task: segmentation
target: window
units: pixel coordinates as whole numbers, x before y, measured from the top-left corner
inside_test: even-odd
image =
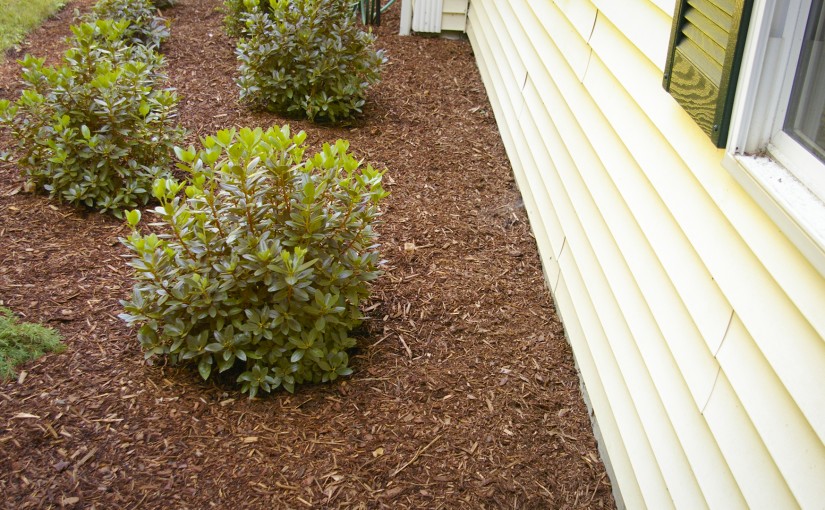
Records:
[[[825,27],[823,20],[822,0],[812,3],[808,23],[803,41],[790,99],[788,113],[782,130],[821,161],[825,161],[825,119],[823,115],[825,108],[825,56],[822,52],[823,34]]]
[[[723,165],[819,271],[825,277],[825,46],[825,0],[677,0],[663,85],[717,146],[725,149]]]
[[[732,108],[731,125],[723,164],[825,277],[825,55],[823,45],[825,33],[825,14],[822,0],[755,0],[743,51],[739,78]]]

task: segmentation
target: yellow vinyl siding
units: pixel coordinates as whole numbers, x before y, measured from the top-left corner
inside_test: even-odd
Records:
[[[789,507],[824,500],[821,480],[825,479],[825,340],[825,281],[721,166],[721,154],[660,85],[669,35],[672,1],[544,0],[472,0],[467,28],[532,225],[550,286],[574,351],[621,497],[630,508],[696,508]],[[782,420],[770,420],[771,412],[781,414]]]
[[[526,2],[522,0],[518,5],[524,6],[528,5],[534,14],[526,17],[522,17],[521,22],[526,25],[525,40],[529,40],[536,44],[532,37],[538,37],[545,42],[549,40],[550,33],[559,41],[558,46],[553,42],[572,70],[574,75],[580,79],[585,73],[590,56],[591,50],[588,46],[585,39],[580,38],[581,30],[586,30],[588,37],[592,28],[592,20],[587,27],[586,11],[581,14],[582,18],[578,26],[569,23],[559,10],[554,3],[543,0],[534,0]],[[583,10],[579,7],[576,12]]]
[[[615,26],[619,28],[627,39],[656,66],[663,72],[667,57],[668,44],[670,36],[672,10],[666,13],[647,0],[624,0],[620,2],[613,0],[594,0],[595,5],[599,12],[599,17],[607,19]]]
[[[781,383],[737,316],[735,316],[725,341],[717,356],[735,393],[752,420],[777,466],[788,482],[789,488],[803,508],[815,508],[825,503],[825,480],[808,478],[808,473],[825,473],[825,446],[811,427]],[[791,438],[795,447],[789,448],[788,443]]]
[[[643,500],[638,502],[652,508],[673,508],[673,503],[667,491],[661,470],[656,461],[648,439],[643,430],[641,421],[633,405],[626,382],[607,341],[607,334],[596,309],[598,305],[594,303],[582,279],[582,272],[594,273],[592,259],[582,258],[582,268],[580,269],[570,249],[565,248],[560,259],[561,272],[570,280],[571,301],[580,319],[583,337],[587,339],[588,348],[593,355],[593,363],[601,378],[606,382],[605,387],[606,397],[618,427],[621,441],[629,460],[632,472],[625,475],[635,477]]]
[[[546,6],[560,10],[563,15],[555,14],[552,18],[547,16],[539,16],[544,22],[549,22],[553,19],[558,19],[559,22],[567,24],[568,23],[578,32],[580,41],[585,44],[589,38],[598,12],[596,8],[590,1],[572,0],[558,0],[554,2],[548,2],[534,3],[534,9]]]
[[[585,340],[585,334],[578,316],[576,304],[569,292],[565,280],[560,277],[554,296],[572,346],[576,353],[577,366],[583,378],[588,381],[587,391],[591,404],[594,408],[598,407],[601,411],[596,417],[603,442],[601,446],[607,451],[614,474],[613,483],[621,486],[623,500],[628,508],[644,508],[644,501],[623,440],[618,430],[615,414],[611,410],[611,406],[605,387],[611,385],[613,381],[602,381],[603,376],[596,367],[589,344]],[[571,274],[572,268],[568,268],[568,274],[575,282],[579,281],[579,274]],[[582,309],[591,306],[584,300],[577,309]],[[583,310],[582,315],[586,318],[591,310]]]
[[[825,361],[824,320],[825,287],[822,277],[777,229],[771,228],[768,217],[720,166],[721,152],[705,142],[701,131],[674,102],[671,113],[653,98],[662,92],[658,87],[638,86],[645,72],[644,66],[622,65],[614,58],[620,47],[621,38],[605,36],[601,32],[621,33],[607,21],[599,18],[591,41],[595,55],[613,63],[617,78],[636,104],[610,99],[601,106],[614,122],[624,122],[636,126],[652,122],[660,134],[657,144],[637,128],[621,131],[628,145],[632,145],[644,168],[649,169],[649,177],[703,259],[714,278],[767,355],[781,379],[790,389],[821,439],[825,440],[825,392],[812,392],[809,388],[825,386]],[[686,171],[665,173],[657,170],[662,167],[672,168],[683,166]],[[654,79],[659,75],[647,69],[647,78]],[[797,317],[789,322],[775,320],[779,317]],[[718,348],[715,341],[709,344],[714,353]],[[626,54],[620,62],[633,62]],[[725,250],[720,249],[720,240],[725,240]],[[604,83],[594,76],[592,83]]]
[[[643,253],[636,268],[636,272],[649,282],[648,288],[655,292],[657,291],[656,283],[661,277],[655,270],[658,264],[653,256],[643,257],[647,254]],[[701,425],[697,408],[693,407],[692,415],[683,412],[683,407],[673,406],[672,411],[676,414],[680,413],[688,416],[682,416],[682,433],[687,436],[708,435],[707,431],[695,428],[697,424]],[[710,391],[711,386],[716,374],[716,366],[712,362],[712,358],[708,352],[699,353],[700,363],[704,361],[705,371],[705,376],[699,379],[705,386],[704,396],[700,399],[703,405]],[[687,323],[682,323],[671,314],[663,322],[670,330],[671,335],[678,343],[680,334],[693,327],[688,318]],[[658,332],[651,334],[641,331],[634,336],[642,342],[638,348],[644,353],[651,353],[657,347],[662,345],[644,341],[654,336],[660,336]],[[664,387],[670,386],[665,402],[681,401],[677,397],[675,401],[672,396],[673,386],[673,378],[669,375],[676,372],[672,370],[659,371],[660,379],[659,384]],[[526,89],[527,105],[524,112],[539,112],[546,109],[555,112],[562,110],[563,105],[555,105],[551,107],[546,107],[542,104],[531,105],[529,97],[531,93]],[[665,313],[670,310],[678,311],[678,296],[675,303],[662,299],[661,292],[659,296],[654,296],[652,302],[656,306],[660,306]],[[652,369],[661,368],[662,362],[668,354],[666,348],[663,355],[649,357]],[[632,220],[614,215],[612,219],[615,225],[614,229],[619,229],[624,225],[633,225]],[[622,169],[628,164],[632,165],[633,162],[614,157],[610,164],[617,169]],[[641,247],[645,241],[637,235],[625,243],[632,247]],[[601,164],[597,161],[584,161],[580,164],[580,168],[591,168]],[[595,128],[608,125],[596,114],[592,123]],[[696,461],[701,464],[719,465],[720,459],[717,454],[717,458],[706,461],[700,459]],[[599,183],[604,180],[597,176],[593,181],[593,186],[598,194]],[[609,133],[600,137],[600,133],[595,133],[595,137],[603,140],[616,135]],[[548,90],[553,86],[542,82],[540,90]],[[548,62],[546,68],[553,68],[560,64],[557,62]],[[691,355],[683,355],[678,358],[683,361],[690,361]],[[631,318],[637,317],[645,312],[641,311],[637,313],[630,313]],[[717,333],[721,336],[726,324],[722,324]],[[629,283],[619,283],[616,287],[620,289]],[[688,506],[696,507],[697,503],[692,501]],[[701,441],[694,443],[698,446],[704,446]],[[681,341],[681,345],[691,345],[687,342]],[[676,490],[686,488],[682,486],[678,486]],[[619,181],[627,180],[619,176]],[[617,257],[607,257],[608,261]],[[626,372],[634,372],[635,369],[630,369]],[[541,132],[551,131],[545,128]],[[700,469],[700,472],[704,473],[708,471]],[[715,479],[708,483],[715,484]],[[680,381],[676,380],[677,388]],[[607,198],[600,201],[607,202]],[[672,303],[676,306],[669,307]],[[688,395],[684,393],[682,398]],[[697,452],[703,452],[700,448]],[[684,426],[685,422],[690,424]],[[689,438],[688,442],[692,442]]]
[[[786,483],[737,397],[724,373],[720,373],[713,393],[703,413],[747,502],[747,506],[742,508],[772,510],[788,510],[799,508]]]

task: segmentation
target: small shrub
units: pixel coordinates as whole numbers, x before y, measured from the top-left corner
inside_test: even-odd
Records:
[[[247,6],[244,0],[225,0],[223,4],[223,12],[225,13],[224,22],[225,30],[228,35],[236,37],[244,35],[246,30],[246,25],[245,20],[246,16],[252,13],[255,6],[251,3]],[[261,8],[271,13],[272,8],[268,0],[264,0]]]
[[[175,126],[177,97],[172,90],[160,88],[165,77],[161,72],[162,57],[142,45],[131,46],[120,38],[129,22],[123,21],[100,20],[92,24],[86,23],[72,28],[75,35],[74,46],[66,52],[63,66],[47,67],[43,60],[27,55],[22,62],[25,89],[16,104],[0,99],[0,123],[10,126],[17,143],[17,163],[25,177],[38,188],[61,200],[119,214],[121,210],[146,204],[151,195],[151,185],[156,178],[166,176],[173,157],[173,147],[182,137],[182,130]]]
[[[151,2],[156,8],[161,9],[165,9],[173,6],[177,4],[177,0],[151,0]]]
[[[363,318],[358,306],[369,294],[369,283],[379,275],[380,259],[373,227],[379,215],[379,202],[386,194],[381,185],[382,172],[360,164],[348,151],[348,143],[340,140],[305,160],[304,132],[291,136],[289,127],[221,132],[204,139],[202,151],[177,149],[182,168],[190,173],[189,184],[166,178],[156,181],[152,191],[162,204],[154,210],[168,228],[168,233],[143,235],[135,230],[123,243],[137,256],[129,263],[137,273],[131,300],[122,302],[126,312],[120,316],[130,325],[139,325],[138,337],[147,357],[166,354],[172,362],[195,362],[203,379],[236,366],[243,371],[237,379],[250,396],[282,386],[292,393],[296,384],[328,381],[351,373],[347,352],[356,342],[348,334]],[[134,227],[140,219],[139,211],[130,211],[126,219]]]
[[[149,46],[156,49],[170,36],[169,22],[163,18],[157,15],[157,11],[151,0],[99,0],[93,8],[91,18],[92,22],[98,19],[109,19],[117,21],[125,20],[129,21],[129,25],[121,36],[130,42]]]
[[[59,336],[55,331],[37,324],[25,323],[19,323],[11,311],[6,308],[0,307],[0,380],[8,379],[15,376],[14,368],[18,365],[37,358],[49,351],[61,352],[65,347],[61,344]]]
[[[241,99],[260,107],[284,114],[334,121],[360,113],[366,99],[367,87],[380,81],[380,72],[385,59],[382,51],[373,49],[375,38],[372,33],[360,30],[353,14],[350,0],[271,0],[272,12],[266,12],[255,5],[258,0],[246,0],[248,5],[253,5],[252,12],[245,17],[245,36],[239,42],[237,52],[241,64],[239,82]]]

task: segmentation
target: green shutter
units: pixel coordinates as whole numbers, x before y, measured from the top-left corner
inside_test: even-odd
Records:
[[[734,92],[753,0],[678,0],[675,13],[663,84],[665,88],[690,115],[718,147],[723,147],[726,143]]]

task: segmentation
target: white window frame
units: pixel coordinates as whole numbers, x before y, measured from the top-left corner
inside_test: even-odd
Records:
[[[764,210],[821,274],[825,277],[825,164],[782,131],[812,0],[755,0],[747,36],[733,108],[731,125],[723,165]]]

